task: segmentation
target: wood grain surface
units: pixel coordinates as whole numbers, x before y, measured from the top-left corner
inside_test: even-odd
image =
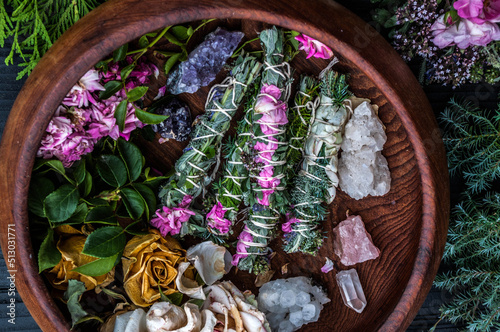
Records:
[[[238,24],[238,19],[250,20],[254,19],[304,32],[328,44],[341,59],[341,70],[351,75],[350,82],[356,95],[370,98],[380,106],[380,117],[387,127],[388,141],[384,149],[393,177],[391,192],[387,196],[356,201],[341,193],[330,207],[330,217],[325,226],[329,231],[345,214],[346,209],[362,215],[376,244],[383,251],[380,259],[357,266],[370,305],[359,315],[343,306],[332,275],[313,272],[324,263],[322,256],[334,257],[330,239],[316,258],[306,259],[297,255],[284,256],[278,254],[272,263],[277,270],[287,261],[293,261],[296,267],[289,273],[310,275],[328,287],[332,303],[324,312],[320,321],[310,328],[316,330],[330,329],[332,320],[336,322],[334,329],[339,331],[404,330],[410,323],[425,298],[438,267],[446,234],[449,207],[448,178],[443,148],[435,120],[426,97],[410,71],[395,52],[373,29],[340,6],[324,1],[312,2],[305,14],[302,1],[278,1],[262,4],[257,1],[142,1],[122,0],[109,2],[80,21],[54,46],[29,78],[14,106],[2,140],[0,151],[5,158],[1,160],[1,169],[12,169],[11,173],[2,172],[0,182],[2,232],[6,234],[6,224],[15,222],[18,241],[25,244],[16,251],[19,291],[39,325],[46,331],[64,331],[68,325],[50,297],[38,273],[29,239],[26,198],[34,156],[44,130],[54,110],[66,92],[94,63],[120,45],[148,32],[167,25],[213,17],[234,19],[227,24]],[[180,154],[180,146],[175,149],[171,145],[149,150],[172,165]],[[296,67],[317,73],[323,64],[319,63],[305,68],[298,57]],[[252,278],[239,272],[237,278],[241,284],[251,289]],[[193,102],[195,113],[201,111],[202,90]],[[5,248],[5,236],[1,248]]]

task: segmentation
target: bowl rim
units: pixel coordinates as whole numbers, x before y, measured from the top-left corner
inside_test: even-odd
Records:
[[[302,32],[320,40],[361,70],[374,84],[393,106],[408,134],[408,138],[414,150],[421,178],[422,196],[422,225],[417,254],[408,283],[394,310],[380,326],[381,331],[403,331],[412,321],[430,289],[444,249],[449,213],[449,184],[444,147],[429,102],[412,73],[392,47],[368,24],[340,5],[331,1],[321,0],[309,3],[309,12],[323,13],[320,15],[309,15],[297,9],[304,3],[300,0],[278,0],[263,2],[256,0],[123,0],[112,0],[100,6],[79,21],[60,38],[40,61],[22,88],[9,116],[0,145],[0,154],[7,157],[0,160],[0,168],[6,170],[0,174],[0,226],[3,234],[9,234],[8,226],[14,224],[17,241],[28,245],[16,247],[17,288],[26,305],[40,327],[46,331],[63,331],[70,329],[37,272],[37,261],[31,243],[28,222],[27,197],[36,151],[44,131],[56,107],[77,80],[106,54],[110,54],[114,49],[146,33],[171,25],[209,18],[257,20]],[[337,29],[335,23],[336,19],[342,19],[356,28],[350,29]],[[1,236],[0,242],[7,263],[7,236]],[[382,69],[389,64],[393,70],[388,72]],[[368,51],[377,48],[376,52]]]

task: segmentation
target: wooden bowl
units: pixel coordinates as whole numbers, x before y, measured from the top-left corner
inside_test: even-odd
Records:
[[[272,24],[299,31],[318,39],[330,46],[340,61],[340,70],[349,73],[351,88],[359,97],[367,97],[380,106],[379,114],[387,129],[388,140],[383,150],[392,173],[392,189],[387,195],[355,201],[340,191],[337,198],[330,206],[330,215],[323,225],[330,235],[332,227],[341,220],[347,209],[363,217],[376,245],[381,249],[381,256],[376,260],[356,265],[369,304],[361,315],[344,306],[336,284],[334,273],[322,274],[317,267],[324,264],[324,255],[334,259],[331,235],[317,257],[278,254],[273,260],[273,267],[279,270],[281,265],[290,262],[288,275],[309,275],[327,287],[331,301],[322,313],[320,321],[307,326],[307,330],[366,331],[404,331],[413,319],[428,293],[437,270],[445,242],[449,211],[449,194],[448,175],[444,149],[430,105],[414,76],[395,51],[374,29],[341,6],[330,1],[275,0],[271,1],[245,0],[111,0],[76,23],[44,56],[23,87],[10,114],[0,147],[1,159],[0,189],[1,245],[8,267],[16,277],[16,286],[32,315],[44,331],[67,331],[69,324],[55,303],[38,272],[36,256],[31,244],[28,217],[27,198],[31,172],[39,143],[54,111],[67,92],[82,75],[98,61],[121,45],[149,32],[166,26],[209,18],[226,19],[250,32],[261,24]],[[158,151],[159,158],[171,166],[180,154],[180,145],[168,151],[152,144],[149,156]],[[238,272],[238,286],[252,288],[252,277]],[[15,235],[15,263],[9,259],[13,253],[8,239]],[[314,62],[311,69],[315,74],[325,63]],[[206,88],[193,97],[199,105]],[[305,66],[303,57],[297,59],[298,67]],[[275,241],[274,248],[279,247],[279,241]]]

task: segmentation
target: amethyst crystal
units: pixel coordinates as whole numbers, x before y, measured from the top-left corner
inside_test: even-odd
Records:
[[[230,32],[218,27],[215,31],[207,35],[206,39],[190,53],[187,60],[179,64],[175,70],[171,72],[166,84],[167,88],[171,93],[176,95],[184,92],[193,93],[197,91],[201,86],[206,86],[215,79],[216,75],[220,71],[227,60],[232,54],[244,36],[243,32]]]
[[[175,98],[164,105],[158,108],[155,113],[159,114],[169,116],[166,120],[158,124],[152,125],[152,130],[161,134],[160,144],[170,139],[174,139],[178,141],[184,141],[188,138],[191,131],[191,115],[189,106],[185,103]]]

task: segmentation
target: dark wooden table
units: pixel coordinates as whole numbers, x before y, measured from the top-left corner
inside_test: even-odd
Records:
[[[432,105],[435,114],[439,115],[445,107],[448,100],[453,96],[466,97],[478,102],[484,107],[492,108],[496,105],[498,89],[486,84],[465,85],[455,89],[435,85],[427,86],[424,89]],[[3,256],[0,256],[0,331],[41,331],[23,303],[20,297],[16,294],[16,316],[15,325],[9,324],[6,305],[10,299],[7,293],[8,287],[7,270]],[[24,80],[16,81],[18,66],[5,66],[4,61],[8,54],[11,45],[9,41],[0,50],[0,138],[6,123],[7,118],[15,99],[23,85]],[[426,331],[437,322],[439,315],[439,307],[452,299],[452,295],[440,290],[432,288],[417,316],[407,331]],[[367,21],[371,21],[370,12],[374,7],[369,1],[364,0],[348,1],[339,1]],[[435,331],[446,332],[456,331],[464,326],[456,326],[442,321]],[[452,198],[452,204],[456,203],[458,199],[457,193],[462,189],[459,181],[452,179],[451,186]],[[440,271],[446,271],[449,267],[442,265]],[[7,234],[0,234],[1,237]],[[418,66],[414,66],[417,71]],[[9,170],[0,170],[4,172]]]

